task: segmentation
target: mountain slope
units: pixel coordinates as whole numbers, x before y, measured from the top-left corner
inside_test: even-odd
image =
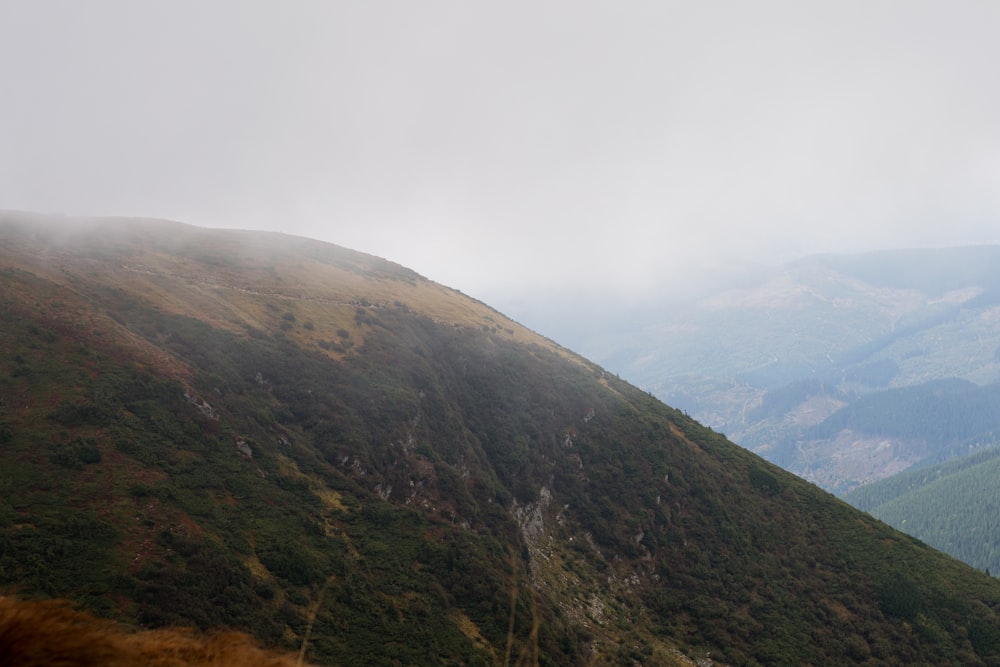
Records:
[[[1000,583],[910,539],[762,460],[651,397],[484,306],[394,264],[317,242],[277,235],[212,231],[164,222],[100,220],[70,223],[10,214],[0,218],[0,397],[0,580],[30,595],[73,598],[97,613],[147,626],[182,624],[244,628],[266,643],[296,649],[309,637],[307,655],[321,664],[678,664],[710,654],[717,664],[1000,664]]]
[[[787,409],[801,414],[803,405],[839,406],[831,414],[815,424],[801,423],[766,448],[767,458],[784,467],[801,467],[808,461],[810,466],[804,469],[814,481],[836,492],[845,492],[878,479],[892,479],[893,474],[911,467],[921,467],[963,456],[995,441],[994,433],[1000,432],[1000,384],[980,386],[965,380],[952,378],[847,397],[828,383],[800,383],[766,395],[760,407],[751,413],[750,419],[770,413],[782,415]],[[776,395],[790,395],[786,401]]]

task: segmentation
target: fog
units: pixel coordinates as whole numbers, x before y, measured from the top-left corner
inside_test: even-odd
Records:
[[[71,214],[163,217],[205,226],[276,230],[317,238],[391,259],[524,318],[559,303],[617,300],[694,288],[694,268],[780,262],[808,253],[1000,242],[1000,78],[1000,3],[992,2],[572,2],[168,2],[41,0],[0,4],[0,208]]]

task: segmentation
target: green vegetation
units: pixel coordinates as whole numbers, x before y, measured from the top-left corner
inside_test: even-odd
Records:
[[[367,274],[362,256],[309,244],[289,250],[177,242],[182,234],[155,235],[141,269],[155,275],[184,262],[187,272],[166,291],[135,281],[114,259],[129,251],[133,267],[143,244],[126,240],[97,256],[86,250],[63,254],[56,272],[21,236],[0,245],[0,259],[8,263],[0,307],[0,582],[27,595],[70,597],[100,614],[147,626],[178,624],[246,629],[268,643],[297,649],[313,620],[308,656],[320,663],[388,665],[607,664],[680,665],[677,651],[731,665],[1000,664],[1000,583],[913,540],[751,454],[635,388],[455,293],[445,294],[404,270],[380,265]],[[283,280],[306,258],[319,265],[353,266],[351,299],[308,297],[321,286],[304,271],[290,289]],[[376,298],[388,278],[433,300]],[[241,297],[240,309],[199,313],[190,303],[230,303]]]
[[[796,382],[767,392],[763,397],[759,406],[748,415],[748,419],[755,420],[779,419],[810,398],[817,396],[830,396],[837,399],[847,399],[837,388],[833,383],[817,379],[810,379]]]
[[[1000,403],[1000,383],[982,388],[965,380],[948,379],[933,381],[910,387],[889,390],[863,396],[806,432],[805,437],[810,438],[828,437],[843,429],[876,435],[918,439],[935,443],[937,449],[943,449],[993,431],[1000,432],[1000,413],[995,409]]]
[[[845,496],[845,500],[897,528],[979,569],[1000,574],[1000,490],[996,481],[1000,476],[1000,439],[994,437],[989,440],[968,444],[989,449],[938,465],[910,470],[882,481],[861,487]]]
[[[890,440],[898,458],[908,466],[917,461],[923,466],[966,455],[984,442],[992,442],[995,433],[1000,433],[1000,413],[995,409],[1000,403],[1000,383],[982,387],[965,380],[952,378],[923,383],[913,386],[874,392],[856,397],[827,389],[828,394],[846,404],[818,424],[793,430],[772,444],[768,457],[780,465],[792,468],[803,459],[804,444],[819,458],[827,448],[831,451],[830,458],[867,455],[871,460],[878,460],[878,454],[868,450],[851,454],[838,453],[831,447],[841,433],[848,433],[852,439],[868,439],[873,449],[879,440]],[[790,386],[772,398],[770,391],[756,414],[763,419],[774,419],[800,399],[810,398],[801,388],[813,386],[813,381]],[[835,492],[847,492],[866,476],[848,476],[865,470],[863,462],[852,468],[850,459],[840,462],[846,472],[838,484],[828,484]],[[823,459],[815,458],[813,465],[820,468],[824,465]],[[819,390],[811,395],[823,395]]]

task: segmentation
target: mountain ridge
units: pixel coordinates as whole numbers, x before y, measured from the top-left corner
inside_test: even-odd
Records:
[[[707,659],[730,665],[1000,663],[1000,583],[891,529],[752,454],[588,361],[452,290],[428,283],[407,270],[324,244],[187,227],[144,227],[154,242],[105,230],[52,250],[45,226],[0,218],[0,330],[3,378],[0,388],[0,577],[36,597],[72,597],[93,612],[142,626],[187,625],[244,629],[268,645],[298,649],[313,616],[309,658],[320,664],[684,664]],[[267,239],[253,255],[235,239]]]

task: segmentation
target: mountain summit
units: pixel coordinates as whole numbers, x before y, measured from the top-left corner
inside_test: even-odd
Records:
[[[879,523],[493,310],[393,263],[316,241],[275,234],[211,230],[154,220],[60,220],[9,212],[0,221],[0,581],[23,596],[69,598],[94,613],[146,628],[175,625],[243,630],[274,647],[300,649],[316,664],[459,665],[727,664],[731,665],[1000,664],[1000,583]]]

